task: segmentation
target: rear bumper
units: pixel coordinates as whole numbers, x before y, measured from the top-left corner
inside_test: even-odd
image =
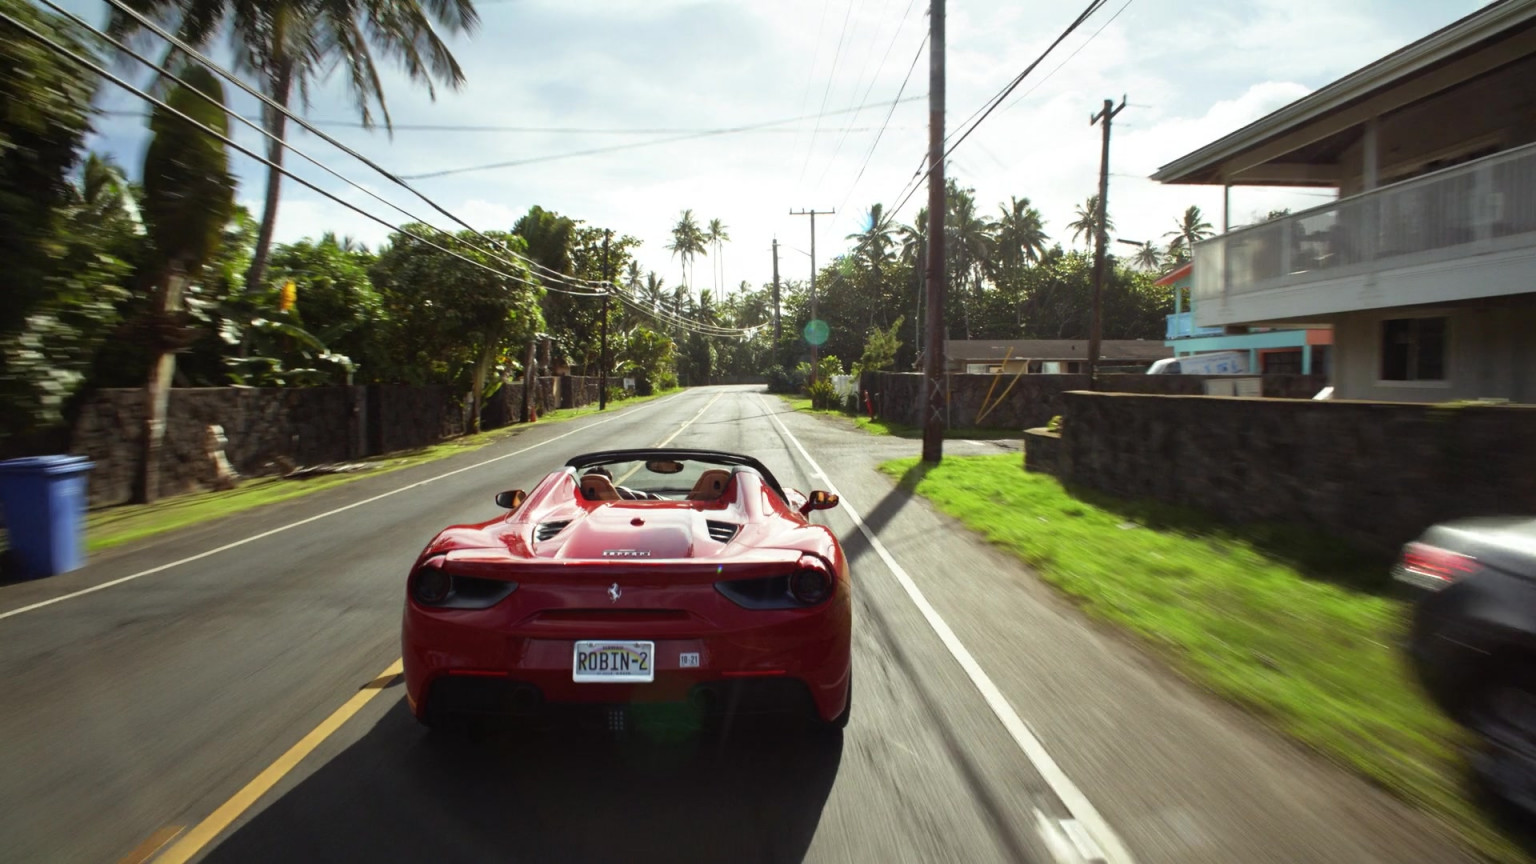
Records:
[[[418,718],[433,710],[502,714],[546,713],[553,706],[595,707],[649,703],[694,703],[709,712],[727,710],[744,713],[773,710],[804,710],[808,704],[821,719],[829,721],[842,713],[846,703],[850,664],[848,605],[844,593],[817,610],[743,611],[744,626],[704,633],[658,636],[639,623],[620,631],[604,626],[601,633],[583,632],[578,624],[566,633],[520,631],[496,610],[428,610],[408,602],[401,636],[408,702]],[[589,638],[651,640],[656,644],[654,681],[646,683],[578,683],[573,680],[574,641]],[[681,654],[699,654],[698,667],[681,667]]]

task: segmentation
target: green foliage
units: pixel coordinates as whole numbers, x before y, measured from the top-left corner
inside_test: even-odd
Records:
[[[767,388],[769,393],[788,394],[801,392],[804,386],[804,377],[799,370],[787,370],[781,365],[775,364],[766,371]]]
[[[1063,419],[1062,415],[1055,415],[1050,418],[1046,427],[1047,431],[1059,434],[1063,428]]]
[[[347,240],[339,240],[328,232],[318,241],[305,240],[275,248],[271,260],[271,284],[281,286],[290,280],[295,284],[296,302],[290,314],[291,323],[301,327],[335,354],[343,355],[355,362],[363,381],[377,380],[389,371],[388,346],[384,344],[386,320],[383,302],[368,276],[368,269],[377,261],[375,256]],[[268,293],[271,300],[276,300],[279,288]]]
[[[820,377],[806,385],[806,392],[810,399],[813,409],[822,410],[833,408],[837,400],[835,389],[831,381],[824,377]]]
[[[470,261],[448,254],[404,234],[394,234],[370,271],[371,281],[380,298],[387,324],[380,329],[388,349],[389,377],[409,383],[438,383],[467,388],[479,362],[488,350],[492,356],[488,375],[503,375],[515,365],[526,343],[544,327],[538,304],[543,290],[529,286],[532,280],[526,270],[512,272],[521,279],[508,278],[492,270],[505,270],[507,265],[469,247],[480,240],[468,231],[460,233],[456,251]],[[526,249],[521,236],[493,232],[488,235],[520,252]],[[425,225],[412,225],[405,228],[423,237],[431,232]]]
[[[158,284],[170,270],[195,276],[214,254],[234,208],[234,180],[229,173],[229,161],[225,143],[196,128],[168,110],[157,106],[150,116],[151,140],[145,155],[143,209],[151,243],[148,279]],[[187,86],[175,85],[165,99],[168,107],[223,135],[228,134],[228,117],[223,108],[224,91],[221,82],[206,66],[187,64],[179,74]]]
[[[862,372],[879,371],[888,369],[893,365],[901,343],[897,335],[905,319],[899,315],[888,329],[871,328],[866,339],[863,353],[856,369]]]
[[[644,381],[647,388],[666,377],[673,375],[675,350],[671,339],[646,327],[637,326],[613,338],[617,348],[614,354],[616,373],[622,376],[633,376],[637,378],[637,392]]]
[[[80,144],[90,130],[91,100],[96,81],[59,54],[5,26],[6,37],[0,40],[0,229],[0,260],[5,267],[6,301],[0,305],[0,334],[15,334],[48,294],[47,280],[58,272],[54,263],[67,240],[61,237],[61,209],[72,194],[69,178],[78,161]],[[0,0],[0,10],[51,40],[79,54],[90,56],[95,46],[82,42],[77,29],[25,0]]]

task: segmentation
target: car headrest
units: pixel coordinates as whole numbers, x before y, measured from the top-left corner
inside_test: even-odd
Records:
[[[612,481],[603,475],[594,473],[585,475],[580,478],[580,487],[582,495],[587,501],[611,501],[620,500],[620,496]]]
[[[721,469],[710,469],[701,474],[688,496],[688,500],[714,500],[720,497],[732,478],[729,472]]]

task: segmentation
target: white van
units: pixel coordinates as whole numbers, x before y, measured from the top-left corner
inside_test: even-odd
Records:
[[[1154,362],[1148,370],[1146,374],[1196,374],[1201,375],[1248,374],[1248,353],[1244,351],[1220,351],[1163,359]]]

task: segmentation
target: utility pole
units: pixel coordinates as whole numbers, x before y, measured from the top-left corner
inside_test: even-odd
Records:
[[[779,261],[778,254],[778,244],[775,236],[773,240],[773,345],[774,356],[776,357],[781,338],[780,307],[780,288],[778,266]]]
[[[830,215],[835,214],[835,209],[827,211],[820,211],[802,209],[798,211],[790,211],[790,215],[808,215],[810,219],[811,241],[810,245],[811,269],[810,289],[811,311],[811,322],[818,321],[818,303],[816,287],[816,267],[815,244],[816,239],[815,224],[815,216],[820,215]],[[811,381],[815,382],[818,362],[819,346],[814,343],[810,346],[812,351],[811,372]]]
[[[924,355],[924,368],[926,413],[924,424],[922,459],[925,463],[937,464],[942,460],[945,410],[944,374],[945,288],[945,252],[944,219],[946,212],[944,168],[945,56],[945,0],[931,0],[929,49],[930,61],[929,107],[930,111],[929,148],[927,254],[927,343]]]
[[[601,354],[599,376],[599,411],[606,410],[607,398],[607,377],[609,364],[608,323],[611,293],[612,293],[609,249],[611,230],[605,229],[602,253],[603,257],[603,274],[604,292],[602,308],[602,318],[600,323],[601,341]]]
[[[1088,361],[1089,389],[1096,389],[1096,369],[1101,347],[1102,304],[1107,238],[1107,203],[1109,152],[1112,121],[1125,107],[1126,100],[1124,96],[1119,106],[1115,107],[1112,99],[1105,99],[1100,113],[1091,116],[1090,126],[1103,122],[1100,178],[1096,219],[1093,299]]]

